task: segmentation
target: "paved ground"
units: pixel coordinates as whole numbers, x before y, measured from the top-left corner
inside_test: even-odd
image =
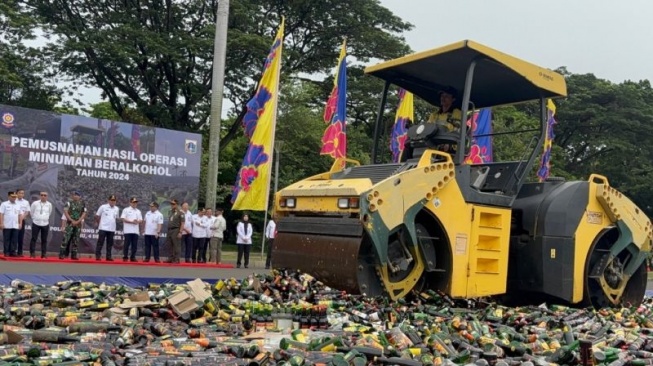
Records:
[[[264,268],[265,258],[261,259],[260,253],[250,254],[250,265],[248,269],[243,268],[237,269],[206,268],[206,269],[195,267],[191,268],[170,266],[145,266],[121,265],[119,261],[114,265],[99,265],[79,263],[49,263],[45,266],[34,262],[22,262],[0,261],[0,269],[1,273],[17,274],[58,275],[103,276],[115,276],[157,278],[201,278],[205,279],[226,278],[243,278],[252,273],[265,273],[270,271]],[[223,263],[232,263],[235,267],[236,258],[235,253],[225,252]]]
[[[119,261],[114,265],[100,265],[77,263],[73,264],[67,263],[63,264],[50,263],[46,266],[40,265],[35,261],[33,265],[23,262],[0,261],[0,272],[10,274],[64,275],[95,276],[123,276],[128,277],[193,279],[198,278],[206,279],[231,278],[241,279],[253,273],[266,273],[270,271],[264,268],[265,258],[259,253],[251,253],[249,268],[231,269],[192,267],[194,268],[167,266],[162,267],[152,266],[145,266],[121,265]],[[231,263],[235,265],[236,257],[236,252],[223,252],[223,263]],[[653,272],[650,272],[647,290],[653,290]]]

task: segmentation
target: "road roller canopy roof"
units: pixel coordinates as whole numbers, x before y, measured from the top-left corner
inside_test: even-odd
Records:
[[[409,91],[433,105],[440,105],[439,91],[451,86],[457,90],[456,98],[461,103],[468,68],[473,61],[478,60],[474,73],[470,97],[476,108],[518,103],[537,99],[562,97],[567,95],[565,78],[560,74],[532,64],[470,40],[465,40],[442,47],[409,55],[365,68],[365,72],[380,78]]]

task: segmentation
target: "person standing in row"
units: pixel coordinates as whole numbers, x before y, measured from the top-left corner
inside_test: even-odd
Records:
[[[253,229],[251,224],[248,219],[248,215],[244,214],[241,221],[237,225],[237,244],[238,248],[237,263],[237,268],[241,267],[242,260],[244,255],[244,267],[248,269],[249,261],[249,257],[250,251],[252,244],[252,239]]]
[[[20,206],[16,202],[17,196],[15,192],[8,192],[8,201],[2,202],[0,206],[0,227],[3,231],[3,253],[5,257],[16,257],[17,255],[18,232],[21,224],[22,224],[22,215]]]
[[[67,202],[64,208],[64,213],[66,216],[67,222],[66,231],[60,249],[59,259],[65,259],[70,252],[72,260],[78,260],[78,242],[80,237],[82,225],[86,216],[87,212],[85,204],[81,199],[81,193],[75,190],[72,194],[72,200]]]
[[[106,250],[106,261],[113,261],[112,256],[112,250],[116,228],[116,223],[119,217],[119,209],[116,205],[116,195],[111,195],[108,199],[107,203],[100,206],[97,211],[95,217],[97,226],[99,230],[98,235],[98,239],[95,253],[97,261],[101,260],[101,255],[105,240],[107,245]]]
[[[223,209],[219,207],[216,210],[211,226],[210,253],[209,262],[219,264],[221,263],[221,248],[224,236],[224,232],[226,229],[226,221],[223,216]]]
[[[271,260],[272,248],[274,241],[275,236],[276,238],[276,224],[274,220],[274,216],[272,214],[269,220],[265,230],[265,234],[267,250],[265,269],[270,269],[271,264]]]
[[[211,208],[207,208],[205,212],[206,221],[205,236],[205,240],[204,240],[200,256],[205,264],[209,258],[208,259],[207,254],[211,239],[212,235],[212,231],[211,227],[215,219],[213,215],[213,212]]]
[[[187,202],[183,202],[181,206],[181,210],[184,215],[184,221],[183,225],[181,229],[182,236],[181,237],[181,244],[184,249],[184,258],[186,263],[190,263],[193,250],[193,238],[192,234],[193,222],[193,215],[189,210],[189,206]]]
[[[145,257],[144,262],[149,262],[153,250],[154,259],[155,263],[160,263],[159,250],[159,238],[163,222],[163,216],[158,209],[159,206],[157,202],[152,202],[150,205],[150,210],[145,214],[144,235],[144,246],[145,244],[144,253]]]
[[[129,260],[132,262],[136,262],[136,256],[139,233],[140,233],[140,226],[143,221],[141,212],[137,207],[138,201],[136,197],[131,197],[129,202],[131,206],[123,209],[121,217],[123,224],[124,243],[123,252],[123,261],[127,261],[129,254]]]
[[[23,257],[24,236],[25,232],[25,225],[27,217],[30,215],[30,204],[28,200],[24,199],[25,191],[21,188],[16,191],[17,198],[16,202],[19,206],[21,210],[23,217],[19,230],[18,234],[17,249],[17,257]]]
[[[191,257],[192,263],[203,263],[203,258],[201,258],[201,254],[203,245],[206,239],[206,234],[207,222],[206,218],[204,214],[205,210],[202,208],[198,210],[197,214],[193,215],[192,229],[193,247]]]
[[[182,229],[185,221],[185,215],[178,207],[178,201],[174,198],[171,202],[171,207],[167,233],[166,244],[170,244],[171,252],[168,263],[179,263],[179,259],[181,246]]]
[[[40,199],[33,202],[30,209],[30,215],[32,219],[32,226],[31,224],[32,236],[30,242],[30,257],[35,259],[36,241],[40,233],[41,245],[41,258],[46,258],[47,252],[47,240],[49,232],[50,222],[51,216],[53,212],[53,206],[48,200],[48,193],[43,191],[40,194]]]

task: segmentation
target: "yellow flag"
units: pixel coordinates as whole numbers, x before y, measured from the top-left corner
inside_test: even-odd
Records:
[[[283,19],[265,63],[264,71],[256,93],[247,105],[247,112],[243,119],[243,125],[245,129],[245,134],[249,139],[249,144],[235,183],[232,193],[233,210],[245,210],[264,211],[267,207],[268,194],[271,175],[271,168],[275,127],[276,123],[279,82],[284,33],[284,27],[285,19]]]

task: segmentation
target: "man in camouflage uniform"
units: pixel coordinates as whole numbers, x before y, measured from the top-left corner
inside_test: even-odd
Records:
[[[72,260],[78,260],[78,242],[81,234],[82,224],[86,216],[86,209],[85,204],[81,199],[81,195],[79,191],[74,191],[72,195],[72,201],[68,201],[64,207],[64,214],[68,221],[63,242],[60,248],[60,252],[59,259],[64,259],[70,250]]]
[[[185,213],[178,208],[178,201],[174,198],[171,202],[171,207],[167,230],[166,245],[170,245],[171,252],[168,263],[179,263],[179,259],[181,247],[181,239],[182,235],[181,230],[185,222]]]

